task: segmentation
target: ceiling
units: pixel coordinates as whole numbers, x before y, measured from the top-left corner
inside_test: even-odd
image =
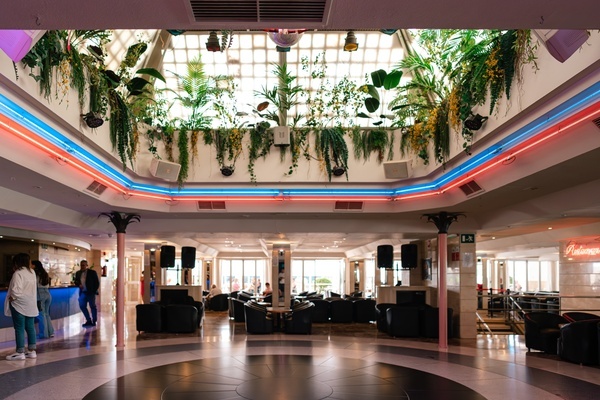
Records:
[[[598,7],[595,0],[566,1],[562,0],[507,0],[482,4],[479,0],[446,1],[440,0],[425,0],[409,2],[393,0],[387,0],[372,2],[360,0],[192,0],[147,0],[143,1],[125,0],[105,0],[101,2],[82,2],[78,0],[65,0],[58,2],[43,0],[32,0],[24,2],[13,2],[4,6],[0,18],[0,27],[7,29],[166,29],[201,30],[225,29],[234,30],[279,28],[296,29],[307,28],[311,29],[356,30],[391,28],[448,28],[499,29],[520,28],[551,29],[555,28],[572,29],[590,29],[598,26],[597,15],[593,11]]]
[[[480,254],[535,257],[556,252],[559,241],[579,236],[593,237],[600,227],[600,168],[593,167],[600,157],[600,144],[593,136],[600,137],[597,126],[586,124],[578,127],[580,136],[593,138],[576,152],[576,156],[564,158],[548,156],[574,143],[557,142],[539,153],[520,156],[510,168],[512,173],[482,176],[476,181],[487,190],[475,197],[459,196],[436,202],[413,203],[408,207],[395,204],[361,212],[323,212],[323,208],[308,209],[303,212],[291,212],[282,205],[272,205],[267,209],[201,213],[179,212],[175,206],[166,210],[148,210],[91,195],[82,189],[83,184],[64,184],[42,169],[32,170],[26,161],[0,155],[0,232],[6,236],[37,236],[37,240],[52,241],[53,237],[74,238],[95,248],[109,250],[115,247],[114,227],[100,214],[114,210],[141,214],[141,222],[132,224],[127,228],[126,245],[128,251],[139,251],[146,246],[164,243],[196,247],[204,256],[260,256],[270,243],[289,242],[296,256],[341,256],[359,258],[373,254],[379,244],[398,244],[435,237],[437,230],[422,214],[441,211],[464,213],[452,227],[452,232],[477,233],[477,247]],[[35,0],[27,2],[12,2],[0,16],[0,29],[90,29],[102,28],[210,30],[215,29],[245,30],[279,27],[344,30],[362,30],[386,28],[592,28],[598,25],[597,15],[591,12],[597,5],[595,0],[568,2],[558,0],[506,1],[482,5],[480,1],[468,0],[457,2],[439,1],[400,2],[392,0],[373,2],[350,0],[312,1],[175,1],[151,0],[141,1],[108,0],[83,4],[75,0],[56,2]],[[192,4],[203,11],[216,4],[227,6],[219,11],[221,17],[191,17]],[[261,7],[281,7],[272,17],[252,20],[252,8]],[[27,149],[31,157],[40,157],[50,171],[54,171],[56,161],[35,150]],[[303,18],[308,5],[322,11],[322,20]],[[235,7],[247,7],[246,20],[239,20]],[[292,8],[283,13],[280,9],[286,4]],[[73,182],[80,178],[73,175]]]

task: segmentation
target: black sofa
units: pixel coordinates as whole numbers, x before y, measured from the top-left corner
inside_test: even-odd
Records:
[[[393,337],[419,337],[419,307],[415,306],[397,306],[387,308],[386,312],[387,334]]]
[[[549,354],[557,355],[557,341],[560,336],[560,325],[570,322],[564,317],[557,314],[545,312],[531,312],[524,315],[525,331],[525,341],[528,352],[532,349],[539,350]]]
[[[198,307],[191,304],[173,304],[165,305],[158,302],[147,304],[140,304],[136,305],[136,329],[139,333],[144,332],[151,332],[156,333],[160,332],[177,333],[189,333],[194,332],[201,326],[203,315],[203,310],[202,303],[198,303]]]

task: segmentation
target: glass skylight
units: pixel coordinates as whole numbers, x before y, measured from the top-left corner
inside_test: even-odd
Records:
[[[236,111],[248,113],[240,120],[251,123],[255,122],[252,112],[263,99],[255,95],[255,91],[261,91],[263,87],[270,88],[278,84],[277,79],[272,72],[274,63],[286,62],[289,70],[298,77],[295,83],[314,93],[322,83],[321,79],[311,79],[311,72],[302,69],[302,59],[305,58],[311,65],[319,56],[324,57],[326,68],[324,80],[334,84],[346,77],[358,85],[370,82],[370,73],[377,69],[392,70],[405,55],[396,35],[388,35],[376,31],[368,32],[355,32],[359,45],[358,52],[343,52],[343,45],[347,32],[332,32],[306,31],[299,42],[286,53],[277,52],[275,44],[271,41],[266,32],[246,32],[234,33],[232,46],[222,52],[208,52],[205,46],[209,33],[187,33],[177,36],[173,36],[170,48],[164,51],[163,70],[169,88],[177,91],[178,79],[173,73],[187,75],[187,63],[200,55],[207,76],[228,75],[233,76],[236,86]],[[175,101],[171,110],[171,117],[186,117],[186,111]],[[298,113],[305,114],[307,104],[301,104],[297,110],[291,110],[289,117]],[[176,94],[170,93],[169,98],[174,99]],[[213,121],[214,128],[218,126],[218,121]]]

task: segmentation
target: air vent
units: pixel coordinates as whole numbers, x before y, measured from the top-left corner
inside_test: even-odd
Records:
[[[469,197],[483,191],[483,189],[473,180],[470,181],[464,184],[459,187],[463,192],[465,195]]]
[[[600,118],[597,118],[591,121],[596,125],[596,128],[597,126],[600,130]]]
[[[198,210],[225,210],[226,208],[225,201],[198,201],[197,204]]]
[[[326,23],[326,17],[331,0],[236,0],[232,1],[212,0],[189,0],[194,21],[202,23],[211,22],[303,22]]]
[[[359,201],[336,201],[335,204],[334,211],[362,211],[364,203]]]
[[[101,183],[97,181],[94,181],[85,189],[99,196],[107,189],[107,186],[106,186]]]

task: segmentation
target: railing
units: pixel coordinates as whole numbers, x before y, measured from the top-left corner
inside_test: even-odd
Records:
[[[504,318],[504,323],[514,328],[515,326],[523,323],[523,317],[525,313],[539,311],[560,314],[571,311],[578,311],[595,313],[600,315],[600,308],[563,308],[562,306],[565,299],[577,299],[586,300],[595,299],[600,307],[600,296],[562,296],[556,293],[549,292],[545,293],[505,294],[484,294],[478,291],[478,309],[476,314],[478,326],[484,329],[478,329],[479,332],[488,333],[493,333],[488,324],[482,325],[485,321],[482,315]]]

